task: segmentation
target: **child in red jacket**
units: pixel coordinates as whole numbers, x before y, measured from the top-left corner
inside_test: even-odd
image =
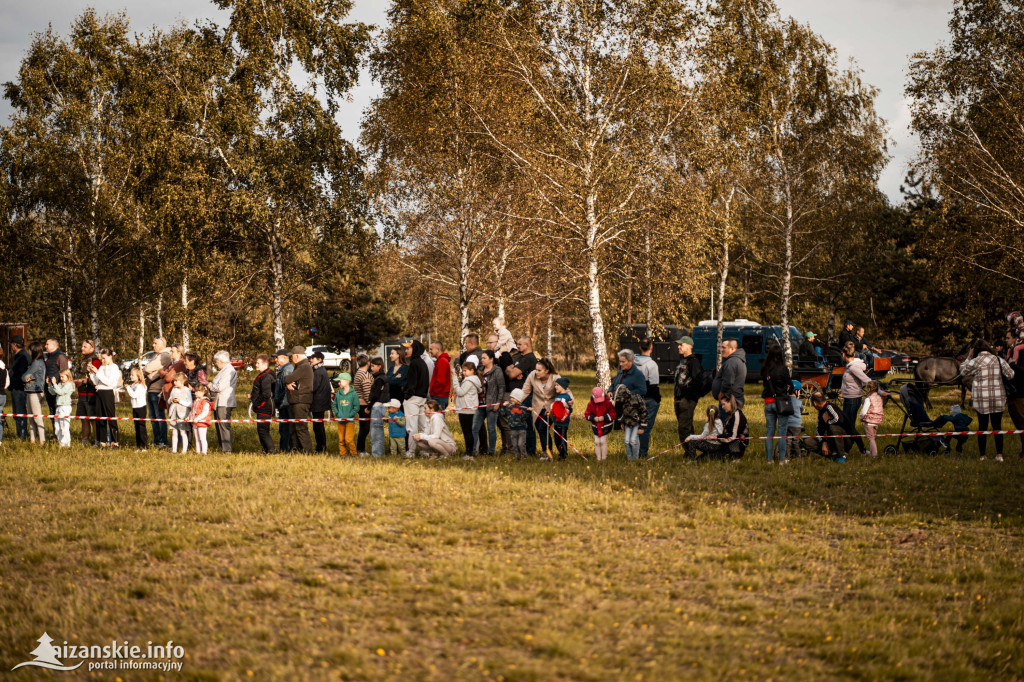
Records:
[[[584,415],[591,424],[595,442],[595,456],[598,461],[604,461],[607,456],[607,435],[611,432],[616,417],[614,405],[608,398],[603,388],[599,386],[592,389],[592,397],[587,406]]]
[[[212,409],[211,402],[208,397],[208,388],[199,382],[194,388],[195,398],[192,404],[192,410],[188,421],[192,423],[196,450],[200,454],[208,454],[207,431],[211,424],[211,417]]]

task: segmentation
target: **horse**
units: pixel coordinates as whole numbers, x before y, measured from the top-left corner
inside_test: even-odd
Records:
[[[963,407],[966,399],[966,392],[970,387],[971,381],[961,374],[961,364],[966,358],[970,344],[967,345],[955,357],[937,356],[931,356],[920,359],[915,369],[914,376],[915,380],[923,385],[923,395],[927,406],[931,408],[929,392],[932,385],[958,385],[961,390],[960,406]]]

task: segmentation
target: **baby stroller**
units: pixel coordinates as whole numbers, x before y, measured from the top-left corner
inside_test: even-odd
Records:
[[[943,447],[940,439],[934,436],[914,435],[903,436],[908,430],[908,424],[912,434],[921,434],[926,431],[934,428],[933,422],[927,413],[923,403],[923,398],[917,385],[913,383],[907,383],[899,389],[899,399],[890,401],[903,412],[904,418],[896,444],[886,446],[883,451],[885,455],[894,455],[898,453],[901,447],[905,453],[919,453],[931,455],[936,455]]]

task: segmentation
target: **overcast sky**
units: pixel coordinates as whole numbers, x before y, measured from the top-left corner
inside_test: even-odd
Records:
[[[953,0],[776,0],[781,12],[809,25],[835,47],[842,66],[854,59],[863,71],[864,80],[879,89],[877,109],[888,124],[890,137],[896,144],[891,150],[893,158],[881,178],[880,186],[893,201],[899,201],[899,186],[906,172],[907,162],[915,153],[915,140],[908,130],[909,116],[903,95],[908,58],[913,53],[930,49],[946,38],[948,17]],[[13,80],[34,32],[43,31],[51,23],[59,32],[66,32],[73,18],[88,6],[101,12],[126,11],[135,29],[142,30],[154,26],[166,27],[178,21],[204,17],[222,19],[211,3],[204,0],[175,0],[171,3],[149,0],[43,0],[37,2],[0,1],[0,82]],[[377,91],[365,75],[360,84],[352,93],[352,100],[338,115],[345,132],[351,140],[357,136],[362,110]],[[386,0],[355,0],[354,19],[381,26],[385,23]],[[4,100],[0,105],[0,121],[6,121],[11,110]]]

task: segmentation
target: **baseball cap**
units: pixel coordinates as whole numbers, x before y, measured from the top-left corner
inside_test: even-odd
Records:
[[[601,386],[595,386],[592,390],[591,396],[594,401],[598,403],[602,402],[606,399],[605,392]]]
[[[290,355],[288,351],[282,348],[282,349],[277,350],[275,353],[275,357],[282,356],[286,357],[290,357]]]
[[[693,347],[694,342],[692,337],[687,335],[683,335],[676,339],[676,344],[687,344]]]

